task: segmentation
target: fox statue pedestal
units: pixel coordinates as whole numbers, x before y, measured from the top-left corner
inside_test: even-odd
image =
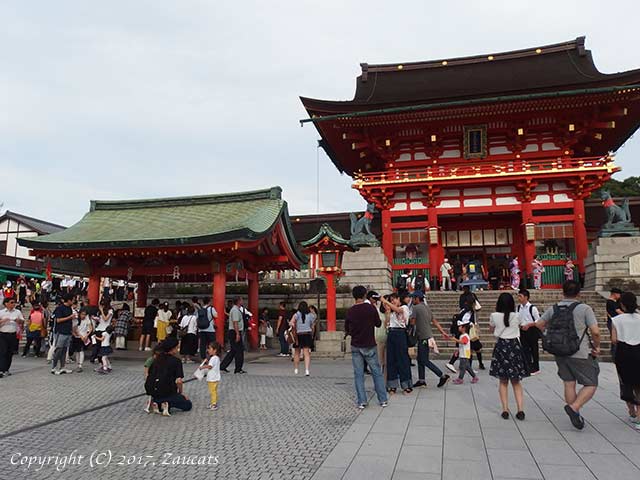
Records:
[[[391,271],[391,267],[381,247],[362,247],[358,252],[344,252],[342,267],[344,273],[340,280],[340,285],[346,285],[352,288],[360,284],[370,290],[372,289],[383,295],[393,291]]]
[[[640,279],[640,275],[631,271],[630,266],[631,257],[640,252],[640,236],[626,236],[622,237],[615,237],[597,238],[590,246],[588,255],[584,262],[585,268],[585,289],[608,293],[608,282],[612,279]]]

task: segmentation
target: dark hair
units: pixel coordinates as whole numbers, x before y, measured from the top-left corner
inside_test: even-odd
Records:
[[[301,315],[302,323],[305,323],[305,318],[308,313],[309,313],[309,309],[308,305],[305,301],[301,301],[298,306],[298,311]]]
[[[352,288],[352,295],[354,299],[364,299],[367,293],[367,289],[363,286],[359,285]]]
[[[626,313],[635,313],[638,308],[637,299],[636,295],[631,292],[626,292],[621,295],[620,302],[623,308]]]
[[[379,309],[380,313],[386,313],[384,303],[380,302],[380,306]],[[384,295],[384,299],[390,302],[391,300],[390,295]]]
[[[569,298],[573,298],[577,297],[580,292],[580,286],[578,282],[574,280],[567,280],[563,285],[563,293],[565,297]]]
[[[316,306],[314,305],[310,305],[309,308],[310,311],[316,315],[318,315],[318,310]]]
[[[70,293],[65,293],[62,298],[63,302],[73,301],[74,299],[74,295]]]
[[[164,340],[161,344],[161,351],[165,353],[169,353],[171,350],[175,349],[178,345],[178,341],[177,339],[173,337],[169,337]]]
[[[610,293],[613,294],[621,294],[623,293],[621,289],[616,287],[614,287],[610,289]]]
[[[7,297],[3,299],[3,303],[5,306],[8,302],[12,301],[16,302],[16,301],[15,297]]]
[[[106,332],[110,334],[112,334],[114,330],[114,327],[111,325],[110,325],[105,329],[105,333]]]
[[[127,303],[123,303],[121,309],[126,311],[130,311],[130,308],[128,304]]]
[[[198,298],[195,296],[194,295],[191,299],[192,303],[198,303]]]
[[[511,313],[515,312],[515,302],[513,297],[510,293],[504,292],[499,295],[496,306],[496,312],[504,314],[504,323],[507,328],[509,325],[509,318]]]
[[[234,298],[233,303],[236,305],[240,304],[239,303],[242,299],[242,297],[238,297],[240,296]]]
[[[188,314],[193,314],[195,311],[195,307],[192,305],[187,305],[186,310]]]
[[[210,342],[208,345],[208,347],[213,349],[216,350],[216,353],[220,352],[220,346],[217,342],[213,341],[215,342]]]
[[[530,292],[526,289],[520,289],[518,293],[524,296],[528,299],[530,298]]]
[[[156,298],[152,300],[151,304],[154,305],[158,305],[160,303],[159,299]]]
[[[466,334],[469,330],[470,323],[461,323],[463,324],[459,324],[458,327],[463,327],[464,329],[464,330]]]

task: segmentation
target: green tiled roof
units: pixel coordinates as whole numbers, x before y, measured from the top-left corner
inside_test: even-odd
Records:
[[[290,227],[287,204],[281,197],[281,187],[262,190],[217,195],[122,201],[92,201],[90,210],[79,222],[65,230],[45,236],[20,239],[19,243],[25,247],[46,250],[60,250],[127,247],[199,245],[230,241],[257,239],[269,233],[281,218],[289,240],[297,255],[295,240]]]
[[[353,246],[349,241],[345,239],[328,224],[325,223],[321,225],[318,233],[312,238],[305,241],[299,243],[304,248],[306,248],[317,243],[325,237],[327,237],[331,240],[337,244],[343,245],[348,247],[353,250],[358,250],[358,247]]]

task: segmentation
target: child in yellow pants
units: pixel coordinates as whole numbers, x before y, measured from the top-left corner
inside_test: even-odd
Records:
[[[220,360],[218,353],[220,348],[218,344],[213,342],[208,345],[207,350],[208,358],[207,363],[201,366],[200,369],[207,370],[206,379],[211,397],[210,404],[208,408],[215,411],[218,407],[218,394],[217,392],[219,383],[221,378],[220,371]]]

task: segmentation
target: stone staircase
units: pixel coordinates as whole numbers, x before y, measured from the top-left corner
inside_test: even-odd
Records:
[[[491,353],[495,344],[495,339],[489,330],[489,316],[494,311],[498,296],[504,291],[494,291],[490,290],[475,292],[483,308],[478,313],[481,337],[480,337],[486,357],[490,359]],[[440,321],[444,329],[448,331],[452,318],[458,311],[459,292],[428,292],[426,299],[436,319]],[[602,360],[610,361],[610,336],[606,324],[606,301],[601,295],[594,291],[582,291],[579,300],[591,306],[600,324]],[[531,290],[531,301],[539,310],[541,314],[549,307],[563,298],[561,290]],[[436,338],[440,351],[441,359],[451,354],[455,347],[453,342],[447,342],[438,334]],[[541,359],[551,360],[552,356],[541,350]]]

